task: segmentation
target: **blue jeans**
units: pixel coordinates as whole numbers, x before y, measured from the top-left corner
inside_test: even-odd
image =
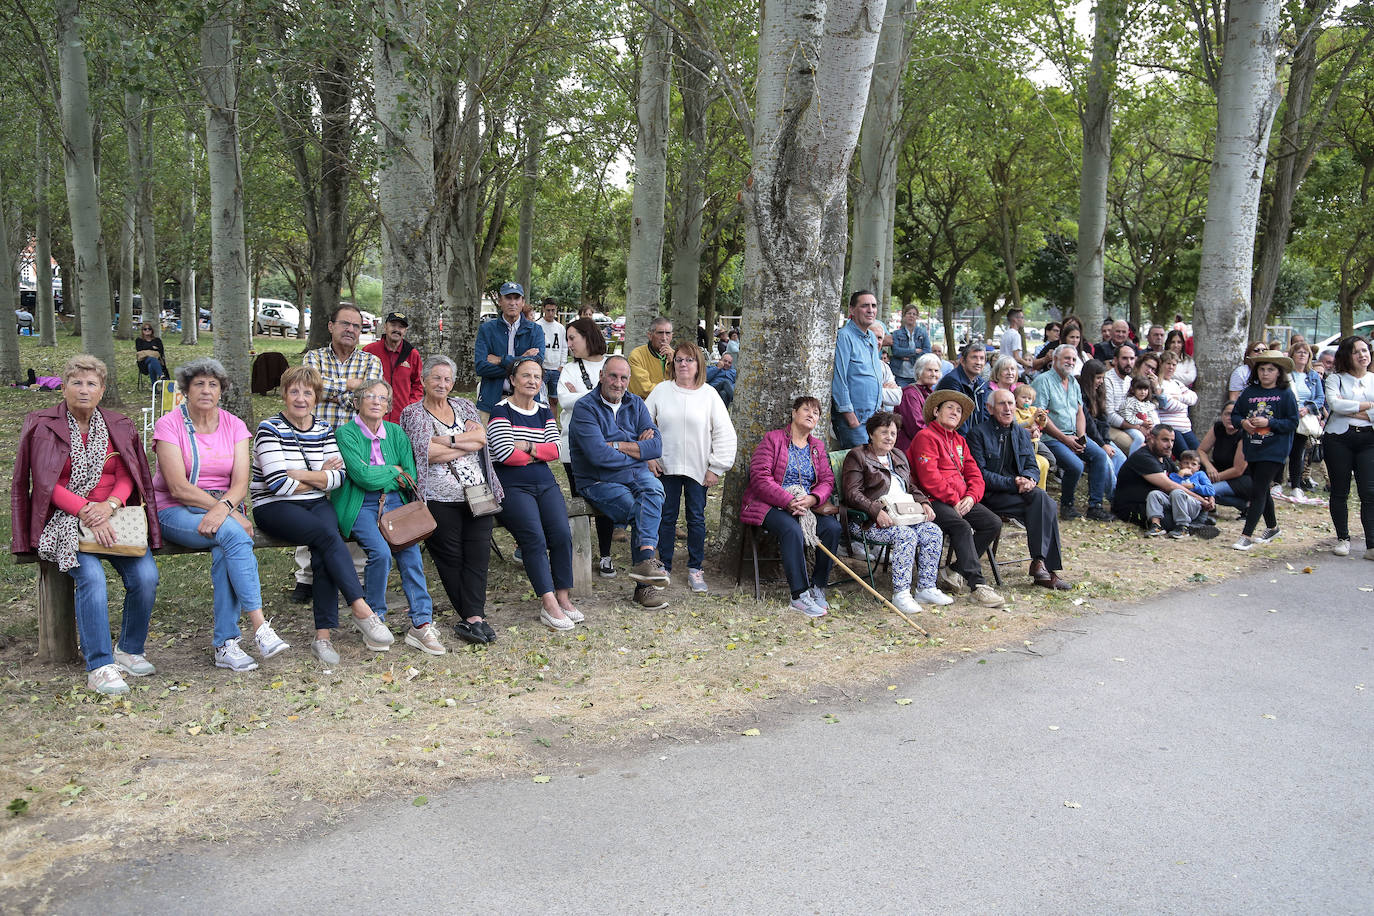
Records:
[[[144,361],[144,366],[147,372],[151,386],[156,386],[157,382],[163,378],[167,377],[167,372],[160,359],[156,356],[149,356]]]
[[[207,510],[179,505],[158,510],[158,518],[165,539],[179,545],[196,548],[210,548],[213,600],[214,646],[222,646],[226,640],[241,638],[238,622],[242,614],[262,609],[261,586],[251,537],[239,523],[227,518],[212,537],[205,537],[196,530]]]
[[[1062,472],[1062,486],[1061,507],[1073,507],[1076,487],[1086,465],[1089,477],[1088,507],[1101,507],[1106,489],[1110,462],[1102,448],[1091,440],[1087,440],[1081,457],[1062,442],[1047,435],[1042,440],[1054,455]]]
[[[90,671],[114,663],[111,637],[105,571],[101,561],[106,559],[119,574],[126,589],[118,648],[127,654],[143,654],[158,582],[158,568],[150,551],[139,557],[103,556],[77,551],[78,566],[66,571],[75,582],[75,609],[81,647],[86,660],[86,669]]]
[[[1113,453],[1108,456],[1111,466],[1104,494],[1109,498],[1114,498],[1116,481],[1120,470],[1127,460],[1127,456],[1121,448],[1113,443]]]
[[[665,494],[658,536],[660,560],[667,569],[671,570],[675,546],[675,528],[679,513],[680,496],[686,495],[686,507],[688,568],[699,570],[703,567],[706,530],[705,511],[707,488],[690,477],[678,475],[665,475],[661,480]]]
[[[839,448],[851,448],[868,443],[868,435],[864,423],[874,411],[854,410],[855,414],[859,421],[859,425],[853,428],[849,427],[842,414],[831,410],[833,436]]]
[[[633,553],[637,561],[642,550],[656,549],[664,498],[664,486],[645,466],[636,470],[628,483],[597,481],[578,486],[582,496],[600,512],[617,524],[629,523],[632,527],[631,542]]]
[[[380,533],[378,522],[380,492],[365,492],[360,510],[352,528],[352,535],[368,555],[364,573],[364,597],[375,614],[385,621],[387,606],[386,594],[388,579],[393,559],[399,569],[403,590],[409,604],[409,614],[413,627],[420,627],[433,621],[433,602],[428,592],[420,547],[417,543],[395,553]],[[386,512],[398,508],[405,503],[399,492],[394,491],[386,494]]]
[[[545,402],[551,404],[557,403],[558,389],[558,383],[561,376],[561,369],[546,369],[543,370],[544,387],[543,392]]]

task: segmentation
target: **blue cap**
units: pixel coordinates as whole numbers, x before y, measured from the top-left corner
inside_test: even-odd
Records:
[[[523,297],[524,293],[522,286],[520,284],[512,282],[506,282],[500,287],[499,294],[502,297],[512,294],[519,295]]]

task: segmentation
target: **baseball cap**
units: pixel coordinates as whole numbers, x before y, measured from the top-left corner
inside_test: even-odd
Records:
[[[514,294],[519,295],[523,297],[524,293],[523,287],[520,284],[512,282],[504,282],[500,288],[499,295],[503,297],[507,295]]]
[[[398,323],[408,328],[409,322],[405,314],[400,312],[390,312],[385,319],[385,323]]]

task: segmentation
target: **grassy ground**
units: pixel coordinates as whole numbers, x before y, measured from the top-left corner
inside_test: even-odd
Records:
[[[800,702],[825,718],[841,696],[888,702],[887,679],[915,665],[946,665],[985,651],[1034,651],[1037,631],[1116,603],[1183,587],[1208,589],[1229,576],[1268,564],[1277,575],[1301,575],[1331,559],[1325,509],[1280,507],[1284,538],[1245,555],[1226,549],[1240,529],[1226,510],[1222,537],[1210,542],[1146,540],[1128,525],[1076,522],[1065,525],[1066,575],[1078,584],[1072,592],[1052,593],[1031,587],[1022,562],[1004,568],[1009,608],[992,612],[963,602],[921,617],[926,639],[853,587],[836,591],[830,616],[815,622],[785,610],[785,590],[775,581],[763,601],[734,588],[717,552],[708,557],[710,596],[691,596],[680,583],[669,588],[670,608],[648,613],[632,604],[628,579],[597,580],[594,596],[580,601],[588,622],[569,635],[556,635],[537,624],[537,604],[503,530],[496,536],[507,560],[492,559],[489,613],[502,638],[490,647],[468,647],[449,635],[450,655],[432,658],[399,644],[387,653],[368,653],[354,634],[340,631],[341,665],[325,670],[307,653],[312,627],[308,608],[288,603],[292,559],[285,549],[258,552],[268,615],[294,649],[253,672],[235,675],[211,666],[208,557],[165,557],[148,650],[160,674],[134,681],[131,696],[100,699],[86,690],[79,667],[36,664],[35,567],[0,561],[0,806],[0,893],[24,906],[40,907],[52,880],[102,861],[145,855],[158,844],[275,836],[338,816],[365,799],[411,799],[417,804],[458,780],[518,776],[542,783],[562,778],[605,749],[745,731],[784,702]],[[0,450],[12,456],[23,413],[55,402],[56,394],[0,390]],[[53,375],[75,344],[64,336],[55,354],[20,338],[25,364]],[[129,399],[134,391],[132,344],[121,341],[121,383]],[[1024,556],[1024,542],[1010,529],[1004,539],[1003,558]],[[210,351],[209,343],[189,351],[168,341],[173,364]],[[453,616],[441,588],[436,588],[436,617],[444,624]],[[259,339],[259,346],[297,354],[299,342]],[[260,418],[278,409],[276,399],[259,398],[254,409]],[[404,602],[393,579],[393,629]],[[123,597],[116,579],[111,585],[112,607]],[[617,543],[617,564],[628,561],[626,545]]]

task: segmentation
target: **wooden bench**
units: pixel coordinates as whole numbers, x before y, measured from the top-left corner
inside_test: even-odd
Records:
[[[66,663],[80,660],[76,629],[74,595],[74,580],[52,563],[39,559],[35,553],[13,555],[15,562],[21,564],[34,563],[38,565],[37,599],[38,609],[38,661],[44,663]],[[591,519],[598,513],[581,498],[568,498],[567,503],[573,542],[574,595],[590,595],[593,578],[594,552],[591,535]],[[154,551],[155,556],[209,553],[210,548],[195,548],[172,544],[166,544]],[[253,549],[276,548],[293,548],[297,546],[270,537],[255,529]]]

